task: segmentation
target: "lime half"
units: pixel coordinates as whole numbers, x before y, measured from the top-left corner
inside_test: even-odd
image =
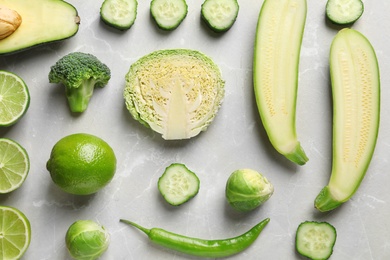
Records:
[[[31,230],[30,223],[26,216],[22,212],[17,209],[10,207],[0,206],[0,259],[20,259],[24,253],[25,253],[29,246],[31,238]]]
[[[9,126],[15,123],[24,115],[27,110],[29,106],[30,98],[28,89],[26,85],[22,79],[18,76],[10,72],[0,70],[0,126]]]
[[[29,170],[29,158],[27,153],[25,149],[20,145],[14,141],[9,139],[4,138],[0,138],[0,193],[8,193],[18,188],[22,185],[26,178],[28,174]]]

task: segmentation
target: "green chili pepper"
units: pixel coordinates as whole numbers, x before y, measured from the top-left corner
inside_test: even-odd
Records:
[[[253,243],[270,220],[268,217],[243,234],[232,238],[216,240],[206,240],[197,238],[193,238],[177,234],[158,228],[147,229],[133,222],[122,219],[119,221],[132,225],[146,234],[151,241],[164,247],[169,248],[184,253],[195,256],[215,258],[218,257],[226,257],[241,252]]]

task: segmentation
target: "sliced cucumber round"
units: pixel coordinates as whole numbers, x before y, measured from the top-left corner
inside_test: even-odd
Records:
[[[194,172],[190,171],[184,164],[177,163],[173,163],[165,169],[163,175],[159,178],[158,183],[158,188],[160,192],[167,202],[172,205],[177,206],[182,204],[186,202],[195,196],[198,192],[200,187],[200,183],[199,179]]]
[[[364,9],[364,5],[362,0],[328,0],[326,7],[326,15],[330,21],[336,24],[342,25],[351,24],[359,19],[363,13]]]
[[[302,255],[311,259],[316,260],[324,260],[329,258],[332,254],[337,235],[336,230],[332,225],[326,222],[305,221],[299,225],[296,234],[296,250]]]
[[[228,30],[232,27],[235,22],[239,12],[239,6],[237,0],[205,0],[201,7],[201,16],[206,23],[213,31],[218,32],[223,32]]]
[[[186,16],[188,12],[188,8],[187,4],[185,0],[152,0],[150,6],[151,14],[159,28],[165,30],[174,30],[179,26]]]
[[[102,19],[107,25],[111,26],[120,30],[126,30],[130,28],[134,24],[137,14],[137,8],[138,4],[137,0],[105,0],[102,5],[100,10],[100,14]]]

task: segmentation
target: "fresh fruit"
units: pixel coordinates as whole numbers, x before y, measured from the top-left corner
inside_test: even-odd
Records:
[[[82,133],[78,133],[67,136],[58,141],[54,146],[46,166],[54,183],[63,190],[69,193],[79,195],[86,195],[94,193],[98,191],[108,184],[112,179],[116,170],[116,158],[113,149],[103,140],[93,135]]]
[[[5,71],[0,71],[0,126],[9,126],[14,124],[24,115],[28,108],[30,103],[30,97],[28,88],[24,81],[17,75],[13,73]]]
[[[0,40],[5,38],[9,36],[16,31],[19,27],[22,21],[21,16],[14,10],[8,8],[4,6],[0,6]]]
[[[180,205],[186,202],[192,198],[198,193],[200,185],[199,179],[195,173],[190,170],[183,164],[177,163],[173,163],[165,169],[163,175],[159,178],[158,183],[158,188],[160,192],[166,201],[170,204],[176,206]]]
[[[74,36],[78,31],[80,20],[76,8],[67,2],[60,0],[2,0],[1,5],[16,12],[20,15],[22,21],[19,27],[10,35],[0,41],[0,55],[17,52],[38,45],[61,40]]]
[[[30,166],[29,157],[25,149],[20,145],[14,141],[9,139],[4,138],[0,138],[0,194],[8,193],[15,190],[21,186],[24,182],[28,174]]]
[[[20,259],[24,254],[28,248],[30,243],[31,237],[31,230],[30,223],[26,216],[19,210],[15,208],[4,206],[0,206],[0,259],[9,260]]]
[[[376,55],[373,47],[365,36],[353,29],[345,28],[337,33],[332,43],[330,53],[330,69],[333,103],[333,141],[332,170],[329,182],[320,192],[315,200],[315,207],[321,211],[328,211],[334,209],[350,199],[359,187],[367,171],[374,153],[378,135],[380,116],[380,72]]]
[[[254,91],[257,105],[262,122],[271,143],[277,151],[296,164],[301,165],[306,163],[308,159],[300,143],[297,138],[295,121],[296,117],[296,106],[298,83],[298,78],[300,51],[307,11],[307,5],[306,0],[288,1],[290,0],[265,0],[259,15],[255,43],[253,76],[254,82]]]

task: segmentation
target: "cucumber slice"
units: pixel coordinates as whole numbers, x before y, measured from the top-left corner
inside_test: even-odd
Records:
[[[137,0],[105,0],[102,4],[100,10],[100,14],[102,19],[107,25],[111,26],[120,30],[126,30],[130,28],[134,24],[137,14],[137,8],[138,4]]]
[[[328,19],[332,22],[336,24],[342,25],[351,24],[360,18],[363,13],[364,9],[364,5],[362,0],[328,0],[326,7],[326,15]]]
[[[239,11],[239,6],[237,0],[205,0],[201,7],[201,16],[206,23],[209,27],[211,29],[216,32],[223,32],[229,30],[233,25],[238,15]]]
[[[198,193],[200,185],[199,179],[194,172],[190,171],[184,164],[177,163],[173,163],[165,169],[163,175],[159,178],[158,183],[158,188],[160,192],[167,202],[172,205],[177,206],[182,204],[186,202],[192,198]]]
[[[311,259],[316,260],[323,260],[327,259],[331,256],[333,252],[333,248],[336,241],[337,233],[335,228],[330,224],[326,222],[305,221],[299,225],[296,234],[296,250],[302,255]]]
[[[174,30],[179,26],[186,16],[188,12],[188,8],[187,4],[185,0],[152,0],[150,6],[151,14],[159,28],[165,30]]]
[[[261,118],[265,129],[272,144],[276,150],[290,160],[300,165],[304,164],[309,160],[297,139],[295,124],[298,72],[300,51],[307,11],[307,5],[306,0],[298,0],[294,1],[284,0],[265,0],[260,12],[257,27],[254,56],[254,66],[253,71],[255,96],[259,112]]]
[[[369,166],[376,144],[379,126],[380,114],[380,80],[378,63],[374,49],[366,37],[356,30],[345,28],[338,32],[332,43],[330,53],[330,69],[333,97],[333,109],[334,113],[333,124],[333,162],[331,177],[328,185],[320,192],[315,201],[315,207],[321,211],[329,211],[339,206],[350,198],[357,190]]]

